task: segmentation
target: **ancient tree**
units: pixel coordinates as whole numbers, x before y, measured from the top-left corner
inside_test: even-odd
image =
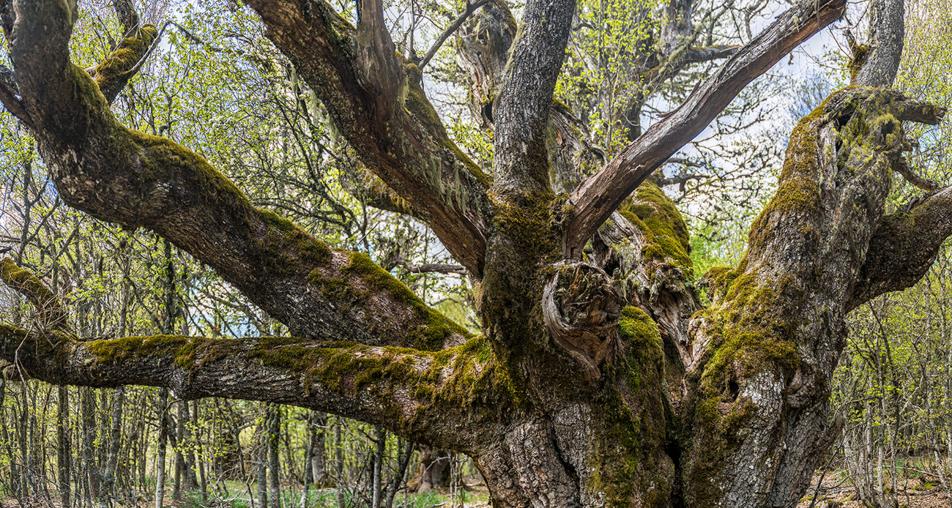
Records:
[[[643,132],[634,128],[631,144],[611,161],[589,152],[565,106],[551,101],[575,12],[574,0],[528,0],[518,25],[502,0],[491,0],[462,26],[461,57],[472,74],[474,108],[494,131],[494,171],[487,175],[454,145],[421,87],[419,65],[398,55],[385,27],[382,0],[360,0],[360,20],[354,27],[322,0],[246,0],[265,25],[268,36],[320,98],[329,117],[377,182],[381,206],[391,205],[427,224],[477,284],[482,333],[474,336],[436,312],[363,254],[334,249],[278,215],[253,207],[242,192],[200,156],[170,141],[126,128],[111,113],[110,104],[141,65],[160,33],[126,12],[127,37],[105,61],[86,70],[71,63],[68,45],[77,5],[69,0],[0,0],[0,18],[14,68],[0,71],[0,100],[31,132],[63,198],[72,206],[103,220],[153,231],[204,262],[293,332],[294,338],[216,339],[167,335],[86,340],[70,330],[53,294],[34,275],[6,262],[1,277],[37,306],[37,327],[0,326],[0,355],[36,378],[53,383],[105,387],[133,384],[168,387],[184,398],[216,396],[297,404],[370,422],[433,446],[471,455],[486,479],[495,506],[793,506],[836,432],[828,404],[831,375],[844,344],[846,313],[879,294],[908,287],[925,273],[952,226],[952,189],[933,190],[900,211],[886,214],[885,201],[894,172],[916,180],[904,162],[904,122],[937,123],[944,112],[891,91],[903,40],[902,0],[876,1],[870,46],[856,46],[854,85],[836,92],[795,126],[777,192],[751,229],[748,252],[738,265],[714,270],[693,281],[686,223],[650,176],[667,158],[698,134],[744,87],[803,41],[844,15],[846,0],[806,0],[781,15],[742,48],[700,48],[693,45],[690,1],[670,1],[670,23],[642,72],[653,76],[697,59],[723,59],[721,68],[697,86],[684,104]],[[702,307],[697,283],[706,284],[710,302]]]

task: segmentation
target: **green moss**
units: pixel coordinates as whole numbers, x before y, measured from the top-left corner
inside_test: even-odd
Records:
[[[798,365],[799,357],[794,344],[785,339],[793,325],[785,321],[779,310],[779,295],[783,290],[783,281],[760,283],[752,274],[743,274],[735,277],[725,294],[721,305],[703,311],[708,322],[708,328],[705,333],[713,340],[712,355],[706,364],[701,379],[701,390],[711,396],[728,392],[731,384],[738,377],[748,378],[761,371],[778,368],[785,374],[791,375]]]
[[[33,303],[37,305],[52,304],[55,300],[55,295],[31,272],[18,266],[11,258],[3,258],[0,262],[0,279],[18,291],[26,294]]]
[[[619,333],[623,346],[628,350],[637,352],[638,358],[638,363],[644,363],[657,364],[662,361],[662,340],[657,324],[643,309],[633,306],[627,306],[622,311],[619,322]],[[631,355],[623,357],[627,363],[631,363]]]
[[[188,183],[196,186],[202,191],[196,192],[206,200],[214,200],[222,203],[220,209],[231,210],[233,214],[244,215],[248,217],[236,217],[237,221],[244,221],[253,216],[263,221],[266,227],[262,235],[253,230],[248,231],[252,241],[259,244],[259,251],[273,254],[259,259],[273,273],[297,272],[302,264],[309,266],[326,266],[332,257],[332,250],[323,242],[289,220],[269,210],[252,206],[246,197],[230,179],[210,164],[201,156],[165,138],[123,128],[119,131],[129,136],[129,142],[147,151],[149,156],[146,160],[148,172],[142,177],[158,181],[164,181],[188,175]]]
[[[850,73],[851,80],[855,80],[859,72],[867,60],[870,49],[869,45],[856,43],[851,43],[850,47],[852,55],[848,64],[848,69]]]
[[[115,80],[124,79],[134,71],[140,59],[144,57],[158,35],[158,31],[154,25],[148,24],[143,26],[133,35],[122,40],[119,46],[102,62],[94,68],[93,74],[98,85],[102,88],[110,87]]]
[[[332,256],[332,250],[323,242],[317,239],[306,231],[289,220],[269,210],[258,208],[257,212],[264,222],[270,227],[265,241],[271,243],[271,248],[278,247],[278,252],[291,253],[301,257],[303,261],[309,265],[323,266],[329,263]]]
[[[664,193],[662,189],[652,182],[646,180],[638,187],[633,198],[625,202],[618,211],[645,234],[645,242],[642,248],[642,255],[645,260],[669,264],[680,269],[689,276],[693,274],[693,265],[690,255],[690,239],[687,226],[675,205]]]
[[[141,359],[170,357],[177,366],[188,370],[192,370],[235,354],[239,341],[232,339],[216,339],[170,335],[154,335],[152,336],[137,336],[89,341],[84,343],[88,349],[95,357],[98,362],[115,365],[133,359]]]
[[[750,229],[748,244],[750,249],[759,249],[763,247],[772,234],[777,223],[788,215],[795,214],[813,214],[819,212],[821,204],[819,182],[820,147],[818,138],[819,124],[825,120],[829,98],[813,111],[798,122],[791,134],[788,144],[777,190],[771,200],[754,221]]]
[[[309,280],[318,287],[324,297],[333,302],[345,311],[376,295],[382,294],[413,309],[416,318],[405,321],[407,326],[405,343],[410,344],[419,349],[430,350],[441,349],[447,340],[455,336],[466,337],[470,335],[465,329],[428,306],[408,287],[398,279],[375,263],[365,254],[351,251],[348,255],[348,262],[336,272],[320,267],[313,269],[308,276]]]
[[[720,265],[711,267],[702,277],[701,282],[708,290],[708,294],[711,299],[718,299],[723,296],[739,273],[738,271],[729,267]]]
[[[392,346],[380,347],[353,344],[317,343],[298,339],[270,338],[261,339],[252,356],[268,366],[300,372],[305,390],[309,390],[315,382],[331,390],[353,395],[363,390],[385,390],[408,389],[410,395],[425,405],[441,402],[449,402],[462,406],[471,404],[496,405],[504,398],[509,401],[513,395],[511,383],[504,370],[499,368],[487,341],[481,337],[474,337],[462,345],[433,352],[425,352]]]
[[[535,259],[550,258],[555,254],[558,248],[558,238],[554,229],[555,217],[554,209],[556,202],[561,202],[554,193],[547,191],[534,193],[522,192],[503,198],[491,194],[490,199],[493,205],[493,223],[496,229],[513,242],[525,249],[525,257],[537,256]]]
[[[156,335],[152,336],[136,336],[113,339],[105,339],[86,342],[87,347],[100,363],[115,364],[133,358],[140,358],[146,356],[177,355],[182,347],[188,344],[188,338],[174,335]]]
[[[701,444],[689,450],[691,469],[686,472],[687,483],[695,486],[688,498],[695,504],[704,505],[720,495],[718,483],[723,461],[735,450],[741,439],[736,433],[753,414],[753,401],[739,395],[742,383],[761,373],[775,373],[789,380],[799,366],[800,357],[795,343],[787,340],[797,323],[788,322],[789,308],[797,303],[793,298],[792,279],[762,281],[740,269],[730,271],[720,270],[727,287],[717,304],[700,312],[697,317],[704,328],[702,333],[712,341],[698,384],[698,389],[682,439]]]
[[[117,136],[127,135],[130,139],[118,141],[135,145],[147,152],[148,160],[146,160],[148,173],[142,176],[158,180],[166,180],[186,174],[193,178],[192,183],[207,191],[211,191],[216,198],[235,201],[240,204],[250,206],[245,196],[230,179],[214,167],[200,155],[166,138],[145,133],[136,130],[120,127]]]
[[[608,368],[607,376],[612,382],[606,384],[597,404],[597,416],[603,423],[596,437],[596,449],[594,454],[592,490],[605,494],[605,506],[632,506],[637,499],[640,506],[664,506],[670,498],[673,471],[663,451],[667,436],[668,412],[662,390],[664,376],[662,339],[657,325],[644,310],[632,305],[623,309],[619,324],[621,351],[619,358]]]

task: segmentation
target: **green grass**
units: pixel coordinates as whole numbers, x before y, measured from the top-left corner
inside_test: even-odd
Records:
[[[223,496],[216,496],[213,492],[209,492],[208,501],[203,503],[200,492],[187,493],[183,507],[188,508],[251,508],[248,489],[242,482],[228,481],[226,485],[227,493]],[[417,508],[430,508],[442,505],[449,505],[450,496],[434,491],[405,494],[398,493],[394,503],[394,507]],[[337,491],[332,488],[319,489],[311,488],[306,508],[338,508]],[[281,489],[281,506],[287,508],[296,508],[300,507],[301,487]],[[488,504],[488,495],[483,492],[463,492],[457,496],[457,500],[467,504]],[[344,504],[348,507],[360,506],[360,499],[353,499],[349,493],[344,494]],[[256,487],[253,483],[250,487],[252,495],[256,494]]]

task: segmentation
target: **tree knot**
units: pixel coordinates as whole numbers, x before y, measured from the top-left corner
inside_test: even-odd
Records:
[[[545,286],[543,293],[543,315],[545,324],[554,341],[583,367],[591,381],[600,378],[599,366],[610,357],[617,347],[617,329],[624,300],[607,273],[600,268],[583,262],[572,261],[555,264],[552,276]]]

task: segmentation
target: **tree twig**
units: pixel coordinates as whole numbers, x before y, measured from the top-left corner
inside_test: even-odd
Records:
[[[450,36],[458,30],[467,19],[481,7],[489,3],[489,0],[480,0],[475,3],[469,3],[468,1],[465,9],[440,35],[419,63],[418,67],[421,71],[435,55],[440,48]]]

